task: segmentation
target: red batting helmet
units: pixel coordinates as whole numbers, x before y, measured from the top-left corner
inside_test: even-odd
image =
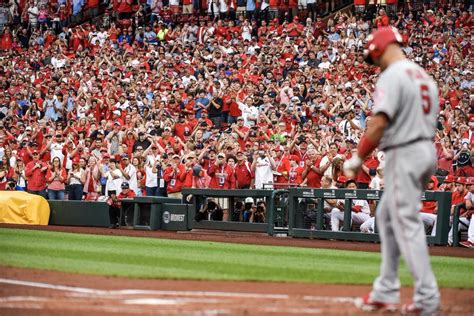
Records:
[[[367,39],[366,48],[364,51],[364,57],[367,63],[372,64],[374,63],[374,60],[380,58],[384,52],[387,46],[392,43],[398,43],[402,45],[403,41],[402,37],[396,28],[392,27],[382,27],[377,29],[370,34]]]

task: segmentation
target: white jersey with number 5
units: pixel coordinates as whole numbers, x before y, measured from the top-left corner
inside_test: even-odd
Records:
[[[376,86],[374,98],[374,113],[385,113],[388,117],[390,122],[381,141],[380,148],[394,147],[412,142],[418,140],[432,139],[435,135],[437,120],[437,116],[439,109],[438,88],[434,81],[419,65],[407,60],[401,60],[390,65],[381,75]]]

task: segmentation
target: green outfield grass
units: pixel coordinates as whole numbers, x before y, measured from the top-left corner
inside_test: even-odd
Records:
[[[370,284],[379,272],[380,254],[376,253],[319,249],[246,245],[200,241],[165,240],[161,239],[78,234],[16,229],[0,229],[0,265],[43,269],[79,273],[140,278],[273,281],[325,283],[330,284]],[[473,259],[446,257],[432,257],[432,263],[440,286],[445,287],[474,288],[474,279],[467,276],[472,275]],[[403,263],[401,269],[401,280],[404,285],[411,285],[411,280]]]

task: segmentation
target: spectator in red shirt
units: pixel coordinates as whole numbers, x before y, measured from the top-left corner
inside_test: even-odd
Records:
[[[237,161],[235,168],[236,185],[236,189],[249,189],[253,186],[254,173],[251,169],[251,164],[247,160],[243,152],[239,150],[236,155]]]
[[[181,189],[182,191],[183,184],[186,178],[186,170],[184,164],[180,163],[180,159],[181,159],[179,155],[174,155],[172,161],[169,166],[165,169],[163,177],[166,182],[168,183],[167,187],[167,191],[168,197],[182,198]]]
[[[377,18],[376,17],[375,24],[377,28],[389,26],[390,22],[390,20],[388,16],[387,16],[385,11],[383,8],[379,10],[379,15]]]
[[[217,161],[213,164],[212,164],[207,172],[211,179],[209,184],[209,188],[216,189],[235,189],[235,178],[234,171],[231,166],[228,165],[225,160],[225,154],[220,152],[217,156]]]
[[[44,162],[39,159],[39,154],[38,150],[33,150],[32,154],[33,160],[29,162],[26,166],[25,174],[27,178],[27,189],[29,193],[39,195],[46,198],[46,173],[48,169],[48,165]]]
[[[116,191],[112,191],[110,196],[107,202],[110,206],[109,211],[110,220],[111,224],[110,228],[115,228],[119,227],[120,214],[122,206],[122,201],[125,199],[132,199],[136,197],[136,193],[132,190],[131,190],[128,182],[123,182],[121,185],[121,192],[117,196]],[[128,224],[128,220],[126,216],[124,219],[126,225]]]

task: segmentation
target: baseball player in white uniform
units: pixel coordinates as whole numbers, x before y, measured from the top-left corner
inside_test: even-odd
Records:
[[[370,208],[367,200],[360,200],[352,200],[351,222],[359,225],[363,223],[370,218]],[[340,224],[344,219],[344,200],[338,200],[336,207],[332,208],[331,213],[331,227],[332,231],[339,231]],[[349,180],[346,184],[346,189],[353,190],[357,189],[357,183],[353,180]]]
[[[472,219],[472,215],[474,208],[474,176],[467,179],[466,183],[468,190],[468,192],[464,198],[466,210],[465,216],[461,217],[460,218],[459,230],[463,229],[462,226],[468,226],[468,240],[460,243],[461,246],[469,248],[474,248],[474,220]],[[453,228],[451,228],[448,239],[449,237],[452,243],[453,232]]]
[[[381,242],[382,261],[380,274],[373,284],[373,289],[369,295],[356,300],[356,306],[365,311],[395,310],[400,299],[400,284],[398,272],[400,254],[404,257],[408,268],[414,279],[414,294],[412,303],[404,305],[401,310],[403,315],[435,315],[439,312],[440,296],[436,280],[431,268],[424,227],[419,215],[422,191],[435,170],[436,162],[435,148],[433,144],[439,107],[437,85],[423,69],[406,58],[400,46],[402,38],[396,29],[391,27],[380,27],[368,37],[365,55],[368,62],[380,66],[382,72],[378,80],[375,91],[373,115],[364,134],[359,141],[357,153],[343,165],[347,176],[354,175],[365,159],[377,146],[386,153],[385,176],[385,192],[378,206],[376,213]]]

